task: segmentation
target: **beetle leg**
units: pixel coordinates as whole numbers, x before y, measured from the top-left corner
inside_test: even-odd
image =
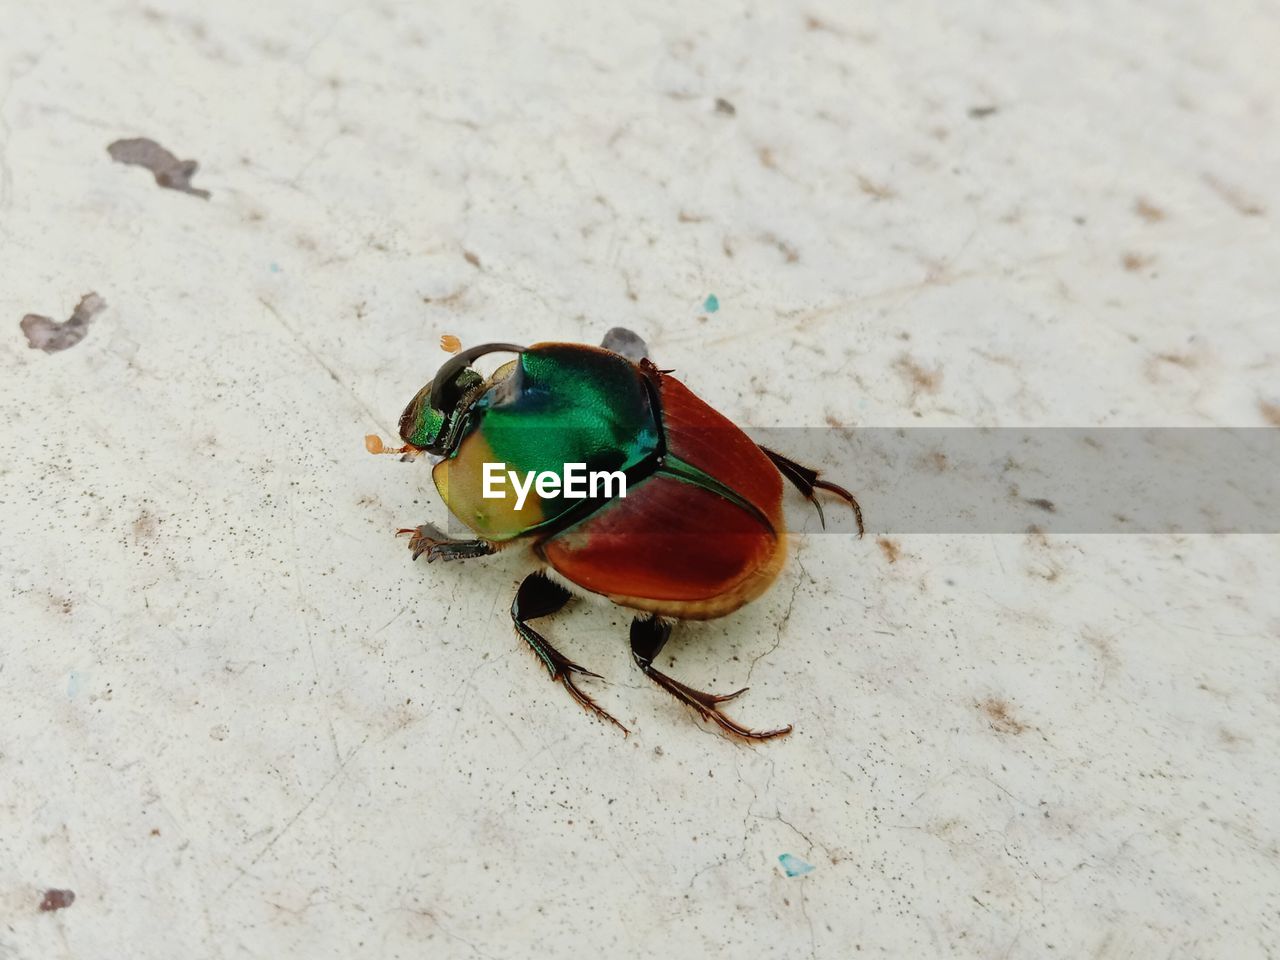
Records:
[[[528,625],[526,621],[551,614],[562,608],[572,595],[563,587],[538,571],[526,577],[519,587],[511,608],[511,615],[516,630],[542,661],[554,681],[560,682],[577,702],[603,719],[612,723],[627,734],[628,729],[573,683],[572,675],[577,674],[599,678],[600,675],[582,667],[561,654],[540,634]]]
[[[814,493],[815,488],[827,490],[847,501],[853,509],[857,523],[859,539],[865,532],[860,504],[851,492],[839,485],[820,479],[818,471],[804,466],[761,445],[761,450],[774,464],[782,475],[794,485],[815,507],[819,515],[820,520],[825,530],[825,519],[821,505]]]
[[[718,705],[738,697],[749,688],[743,688],[727,695],[716,695],[696,690],[658,671],[652,664],[669,638],[672,626],[656,616],[633,619],[630,630],[633,659],[643,672],[683,703],[694,708],[704,719],[713,721],[726,731],[748,740],[764,740],[784,735],[792,731],[791,726],[763,731],[758,731],[742,726],[719,710]]]
[[[408,546],[415,560],[425,552],[429,563],[438,558],[445,561],[465,559],[488,555],[495,552],[495,548],[488,542],[481,540],[453,540],[432,524],[424,524],[416,528],[399,529],[396,536],[411,535]]]

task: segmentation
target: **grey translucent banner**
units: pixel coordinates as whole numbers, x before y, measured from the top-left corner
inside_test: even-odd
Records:
[[[1022,533],[1034,529],[1048,534],[1189,533],[1280,533],[1280,428],[975,428],[831,429],[754,428],[746,431],[759,443],[815,469],[854,492],[861,501],[868,533]],[[849,533],[854,527],[847,511],[833,504],[827,508],[827,532]]]
[[[852,492],[860,502],[868,534],[1011,534],[1035,531],[1052,534],[1280,533],[1280,428],[746,428],[751,439]],[[774,470],[753,455],[738,430],[668,427],[672,446],[698,467],[718,462],[714,477],[729,487],[746,491],[750,486],[736,470]],[[789,483],[784,498],[790,531],[847,536],[857,531],[852,509],[833,493],[816,491],[825,512],[825,528]],[[577,501],[572,517],[585,518],[607,504]],[[672,508],[668,505],[656,533],[672,534]],[[565,433],[546,437],[545,449],[564,449]],[[465,536],[467,528],[452,516],[447,527],[451,536]],[[635,495],[643,481],[637,477],[628,494]]]

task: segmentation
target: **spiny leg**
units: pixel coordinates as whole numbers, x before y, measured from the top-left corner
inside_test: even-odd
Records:
[[[467,559],[491,554],[496,551],[492,544],[482,540],[451,540],[447,535],[432,524],[424,524],[416,528],[405,528],[397,531],[397,536],[411,535],[408,546],[415,560],[425,552],[429,563],[438,558],[445,561]]]
[[[572,679],[573,674],[595,677],[599,675],[580,666],[559,653],[544,637],[528,625],[526,621],[551,614],[562,608],[572,595],[563,587],[537,571],[526,577],[519,587],[511,608],[511,615],[516,630],[543,662],[554,681],[560,682],[579,704],[618,727],[626,735],[629,730],[575,685]]]
[[[815,488],[827,490],[847,501],[852,507],[855,514],[859,539],[865,532],[860,504],[851,492],[839,485],[820,479],[819,473],[761,445],[761,450],[774,464],[777,468],[817,509],[822,524],[825,530],[825,519],[821,505],[814,493]]]
[[[655,616],[643,618],[637,617],[632,622],[630,632],[633,658],[642,671],[679,700],[695,709],[704,719],[711,720],[730,733],[751,740],[763,740],[784,735],[792,731],[791,726],[763,731],[756,731],[739,724],[720,711],[718,705],[738,697],[749,688],[743,688],[727,695],[714,695],[691,688],[658,671],[652,664],[669,638],[672,625]]]

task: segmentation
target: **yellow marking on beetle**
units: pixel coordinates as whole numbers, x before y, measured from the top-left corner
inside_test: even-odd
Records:
[[[433,468],[432,476],[441,497],[450,510],[473,530],[486,539],[501,541],[518,537],[545,519],[541,500],[532,488],[521,508],[516,510],[517,494],[509,485],[503,487],[503,497],[484,498],[484,464],[499,461],[484,436],[477,432],[466,437],[454,455],[441,461]]]

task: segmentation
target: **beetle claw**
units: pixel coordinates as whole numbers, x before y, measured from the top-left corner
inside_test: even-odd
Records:
[[[840,485],[820,479],[816,479],[813,484],[814,487],[826,490],[835,494],[849,503],[854,513],[858,532],[858,538],[862,539],[865,533],[865,529],[861,507],[855,496],[849,491]],[[825,521],[822,517],[822,510],[816,498],[812,501],[817,508],[825,529]]]
[[[563,666],[564,672],[582,675],[598,679],[604,679],[601,675],[572,662],[566,662]]]
[[[761,446],[760,450],[766,455],[784,477],[796,487],[813,505],[818,513],[821,525],[825,530],[825,518],[822,507],[814,493],[815,489],[822,489],[834,494],[847,502],[851,507],[854,513],[859,539],[864,536],[865,530],[861,507],[855,496],[847,489],[835,483],[821,479],[818,471],[804,466],[768,448]]]
[[[730,701],[747,692],[751,688],[747,687],[743,687],[738,690],[728,694],[722,695],[716,695],[706,694],[714,703],[721,703]]]
[[[595,700],[575,685],[571,678],[573,673],[580,673],[594,677],[600,676],[570,663],[570,669],[562,669],[552,678],[559,682],[579,704],[602,719],[618,727],[623,732],[624,737],[629,735],[629,730],[614,717],[597,704]]]
[[[485,541],[477,540],[453,540],[432,524],[424,524],[416,528],[402,528],[397,531],[397,536],[410,535],[409,548],[413,559],[416,560],[425,553],[429,564],[438,558],[445,561],[457,560],[486,555],[493,552],[493,547]]]
[[[717,695],[693,689],[650,668],[644,671],[675,696],[698,711],[704,720],[712,721],[731,734],[749,740],[765,740],[786,735],[792,731],[792,725],[760,731],[744,726],[722,712],[717,705],[735,698],[746,692],[746,687],[725,695]]]
[[[749,740],[765,740],[786,735],[794,728],[789,724],[784,727],[760,731],[744,726],[720,711],[715,704],[738,695],[734,693],[726,697],[707,696],[712,703],[704,704],[692,704],[704,719],[712,721],[731,734]]]
[[[408,546],[414,560],[418,559],[423,553],[427,553],[427,558],[429,563],[436,559],[436,548],[448,540],[433,525],[425,524],[412,531],[399,531],[403,533],[407,532],[411,535]]]
[[[713,721],[730,734],[749,740],[763,740],[791,733],[791,726],[761,731],[755,731],[738,723],[719,710],[719,705],[737,698],[750,688],[744,687],[727,694],[717,695],[692,688],[662,673],[653,666],[653,661],[658,655],[670,636],[671,624],[659,617],[652,615],[644,618],[636,617],[631,626],[632,655],[635,662],[645,674],[683,703],[693,708],[705,720]]]

